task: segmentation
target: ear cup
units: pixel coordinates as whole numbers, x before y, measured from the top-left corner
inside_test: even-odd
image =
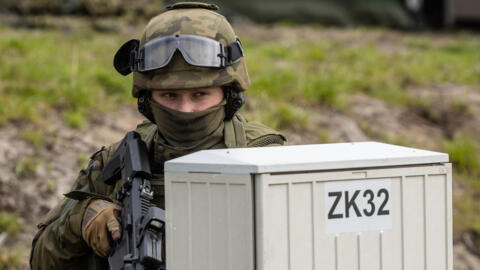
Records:
[[[155,120],[151,111],[151,109],[148,101],[151,97],[151,93],[148,91],[142,91],[137,101],[138,111],[143,115],[149,120],[153,123],[155,123]]]
[[[243,93],[242,91],[238,91],[235,89],[231,87],[225,86],[223,88],[226,99],[227,104],[226,105],[226,115],[225,120],[230,120],[233,116],[242,106],[245,102],[245,98]]]
[[[116,53],[114,57],[114,66],[117,71],[121,74],[125,76],[131,73],[134,69],[134,62],[138,52],[139,45],[140,41],[136,39],[132,39],[123,44]]]

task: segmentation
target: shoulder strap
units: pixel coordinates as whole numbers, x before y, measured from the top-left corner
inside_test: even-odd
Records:
[[[243,122],[241,117],[237,113],[231,120],[225,121],[224,134],[224,142],[227,148],[241,148],[247,146],[247,142],[245,130]]]
[[[244,117],[237,113],[231,120],[225,122],[224,136],[226,148],[256,147],[279,145],[283,145],[286,140],[285,136],[279,132],[272,129],[258,122],[248,122]]]
[[[142,140],[146,143],[147,149],[149,152],[151,147],[153,140],[154,142],[154,137],[157,131],[157,126],[148,120],[145,120],[145,121],[138,125],[135,130],[137,132],[141,135]]]

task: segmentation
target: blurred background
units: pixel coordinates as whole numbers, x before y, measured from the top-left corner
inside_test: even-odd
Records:
[[[251,120],[260,121],[284,132],[289,139],[289,144],[299,144],[373,140],[449,153],[454,166],[454,269],[480,269],[480,2],[476,0],[247,0],[209,1],[221,5],[220,12],[229,18],[244,45],[252,86],[246,93],[248,102],[241,112]],[[136,112],[135,101],[130,94],[131,76],[123,77],[112,68],[113,55],[122,43],[132,38],[138,38],[147,21],[175,1],[143,0],[0,0],[0,269],[27,269],[31,242],[38,222],[61,198],[70,188],[80,168],[85,166],[91,154],[101,145],[111,145],[144,119]]]

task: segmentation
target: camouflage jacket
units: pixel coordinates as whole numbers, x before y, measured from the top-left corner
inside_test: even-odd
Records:
[[[96,198],[101,198],[106,200],[115,201],[115,194],[122,181],[117,181],[117,185],[113,186],[106,185],[103,181],[102,172],[103,167],[117,148],[119,143],[107,147],[103,147],[91,156],[90,162],[85,169],[81,170],[70,192],[66,194],[64,199],[54,208],[48,214],[37,226],[39,230],[33,239],[30,263],[32,269],[104,269],[106,261],[95,256],[82,238],[81,229],[81,224],[84,212],[89,202]],[[242,117],[237,115],[231,121],[225,121],[223,144],[213,148],[253,147],[277,145],[283,145],[285,137],[279,133],[259,123],[245,121]],[[151,163],[155,162],[153,156],[158,153],[158,149],[155,138],[158,134],[157,126],[148,121],[146,121],[135,128],[147,145],[149,151]],[[153,202],[157,206],[164,209],[163,177],[163,162],[152,166],[153,177],[152,182],[155,194]],[[175,155],[164,153],[164,161],[176,157]]]

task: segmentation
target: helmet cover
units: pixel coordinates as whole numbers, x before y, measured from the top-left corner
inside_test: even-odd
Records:
[[[244,91],[249,87],[250,82],[246,66],[245,58],[241,57],[233,62],[232,65],[222,68],[199,67],[188,64],[184,59],[181,54],[177,51],[169,63],[165,67],[155,70],[144,72],[133,72],[133,86],[132,93],[134,97],[139,97],[140,91],[192,89],[205,88],[217,86],[228,86],[232,87],[238,91]],[[194,35],[213,39],[219,42],[225,46],[236,42],[237,38],[232,27],[225,17],[214,11],[216,6],[208,4],[191,2],[184,2],[175,4],[167,8],[168,10],[151,19],[144,30],[139,46],[141,48],[147,43],[152,40],[164,37],[178,35]]]

